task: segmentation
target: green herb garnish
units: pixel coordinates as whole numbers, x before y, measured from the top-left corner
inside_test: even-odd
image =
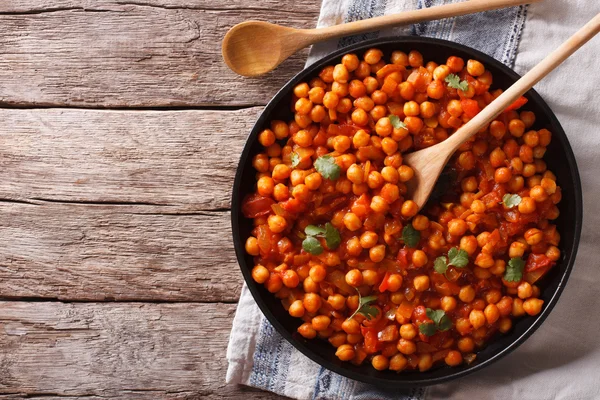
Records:
[[[397,129],[404,128],[402,129],[407,129],[407,127],[405,123],[396,115],[393,115],[393,114],[388,117],[393,127]]]
[[[313,255],[317,255],[322,254],[324,250],[318,238],[319,237],[324,237],[328,248],[332,250],[336,249],[341,243],[341,237],[338,230],[329,222],[323,227],[312,225],[308,225],[305,229],[306,238],[302,241],[302,246],[304,250]]]
[[[299,156],[297,153],[293,152],[291,155],[291,167],[293,168],[297,167],[300,163],[300,161],[301,161]]]
[[[515,194],[505,194],[502,199],[502,201],[507,208],[512,208],[519,205],[521,203],[522,199],[519,195]]]
[[[523,272],[525,265],[525,261],[519,257],[511,258],[507,265],[504,277],[505,280],[511,282],[519,282],[522,280]]]
[[[463,268],[469,263],[468,254],[465,250],[454,247],[449,250],[447,257],[443,256],[437,257],[434,263],[434,270],[441,274],[445,274],[449,266],[454,266],[458,268]]]
[[[447,316],[443,310],[433,310],[427,307],[426,312],[427,317],[434,322],[428,323],[424,323],[419,326],[419,330],[423,335],[430,336],[434,335],[438,331],[442,332],[450,329],[452,325],[451,319]]]
[[[357,292],[359,297],[359,304],[357,308],[354,312],[348,319],[352,319],[358,312],[370,320],[376,317],[379,313],[379,309],[371,305],[370,304],[376,301],[378,297],[375,295],[364,297],[363,298],[357,288]]]
[[[454,74],[450,74],[445,78],[445,82],[447,82],[449,87],[464,91],[462,92],[466,92],[468,89],[468,82],[464,80],[460,82],[460,78],[456,75]]]
[[[411,223],[409,223],[403,228],[402,233],[402,239],[407,246],[411,248],[415,248],[419,242],[421,238],[420,232],[413,227]]]
[[[334,157],[328,155],[319,157],[314,163],[314,166],[316,169],[324,178],[332,180],[337,180],[340,175],[341,169],[336,163]]]

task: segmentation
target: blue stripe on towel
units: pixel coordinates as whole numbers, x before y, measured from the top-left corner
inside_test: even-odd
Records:
[[[264,317],[262,320],[257,337],[257,342],[253,359],[253,366],[250,377],[250,385],[278,393],[283,393],[286,384],[291,355],[294,350],[293,346],[277,333],[273,327]]]
[[[495,10],[474,14],[415,24],[411,32],[415,35],[449,40],[475,48],[491,56],[509,66],[513,66],[521,34],[527,16],[527,4],[503,9]],[[427,8],[453,2],[441,0],[418,0],[418,9]]]
[[[353,0],[349,7],[344,20],[345,23],[361,20],[384,15],[386,7],[387,0]],[[370,32],[368,33],[345,37],[341,38],[338,43],[338,48],[343,47],[369,39],[373,39],[378,37],[379,32]]]

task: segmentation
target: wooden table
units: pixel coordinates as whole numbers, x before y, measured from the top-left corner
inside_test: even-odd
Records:
[[[112,397],[148,399],[172,398],[273,398],[277,396],[225,384],[226,346],[242,282],[232,245],[229,208],[233,177],[244,141],[262,108],[283,83],[302,68],[307,51],[299,53],[266,77],[250,79],[237,76],[226,68],[220,54],[220,42],[228,27],[245,20],[258,19],[302,27],[315,26],[320,1],[262,0],[4,0],[0,4],[0,297],[0,399],[67,397],[93,399]]]

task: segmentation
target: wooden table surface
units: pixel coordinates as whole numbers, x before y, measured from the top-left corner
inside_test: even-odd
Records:
[[[2,0],[0,10],[0,399],[35,398],[207,398],[273,399],[278,396],[225,384],[226,346],[242,282],[231,240],[230,199],[233,177],[244,141],[263,106],[291,76],[301,69],[308,51],[300,52],[268,76],[252,79],[239,77],[226,68],[220,54],[220,41],[228,28],[244,20],[257,19],[301,27],[313,27],[319,14],[320,1],[262,0]]]

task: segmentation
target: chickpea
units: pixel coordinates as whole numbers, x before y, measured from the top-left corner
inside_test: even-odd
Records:
[[[252,277],[257,283],[262,284],[266,282],[269,278],[270,274],[267,268],[261,265],[256,265],[252,270]]]
[[[310,276],[309,276],[304,279],[303,284],[303,288],[306,293],[314,293],[318,292],[320,287],[319,287],[318,283],[314,282]]]
[[[245,249],[248,254],[254,256],[258,256],[260,252],[260,249],[258,245],[258,241],[256,237],[250,236],[246,241],[245,245]]]
[[[476,309],[470,311],[469,317],[469,321],[473,327],[473,329],[477,329],[485,325],[486,321],[485,313],[480,310],[474,310]]]
[[[426,265],[428,261],[428,258],[425,252],[421,250],[415,250],[413,253],[412,258],[412,262],[414,266],[418,268],[422,267]]]
[[[395,371],[401,371],[406,368],[406,366],[408,363],[407,359],[401,354],[396,354],[390,359],[389,364],[389,369]]]
[[[359,60],[356,54],[352,53],[351,53],[344,55],[342,58],[342,63],[347,69],[347,70],[351,72],[357,69],[359,64]]]
[[[422,215],[417,215],[412,219],[412,224],[413,228],[419,231],[423,231],[430,227],[430,222],[429,220],[426,216]]]
[[[364,173],[363,169],[358,165],[357,164],[353,164],[347,169],[346,174],[347,178],[353,183],[358,184],[363,183],[363,179]]]
[[[446,355],[445,360],[446,364],[450,366],[457,366],[461,364],[463,360],[462,354],[458,351],[452,350]]]
[[[283,283],[286,287],[290,288],[294,288],[298,286],[300,282],[299,276],[298,275],[296,271],[289,269],[283,273],[282,278]]]
[[[305,309],[302,300],[295,300],[290,306],[288,310],[289,314],[294,317],[300,318],[304,315],[305,311]]]
[[[533,294],[533,289],[531,285],[527,282],[522,282],[518,285],[517,289],[517,293],[519,298],[524,300],[532,296]]]
[[[309,339],[313,339],[316,337],[317,333],[310,322],[305,322],[307,323],[302,324],[297,330],[304,338]]]
[[[449,312],[454,310],[456,308],[457,304],[457,303],[456,299],[452,296],[443,296],[441,299],[441,307],[445,312]]]
[[[376,262],[380,262],[384,259],[385,255],[385,245],[381,244],[383,245],[377,245],[369,249],[369,257],[371,261]]]
[[[492,167],[497,168],[504,165],[505,159],[506,161],[506,155],[504,151],[498,147],[497,146],[490,154],[489,159],[490,157],[490,162]]]
[[[351,231],[355,231],[361,228],[362,226],[362,222],[359,217],[355,214],[351,212],[349,212],[343,217],[343,221],[346,228]]]
[[[368,145],[370,141],[370,136],[366,131],[361,129],[362,130],[357,131],[352,140],[353,147],[357,149]]]
[[[509,168],[503,167],[499,168],[497,168],[495,172],[494,177],[495,182],[500,183],[508,183],[512,177],[512,174]]]
[[[524,244],[519,242],[514,241],[516,242],[512,242],[509,248],[509,256],[510,258],[523,257],[524,254],[528,247]]]
[[[270,275],[266,282],[266,287],[269,292],[274,293],[275,293],[281,290],[283,286],[283,281],[280,275],[276,274],[270,274]]]
[[[340,100],[338,95],[332,92],[326,92],[323,98],[323,104],[326,108],[331,109],[335,109],[339,103],[339,99]]]
[[[471,59],[467,61],[467,72],[471,75],[475,77],[480,76],[485,72],[485,68],[483,64],[479,61]]]
[[[467,224],[464,220],[458,219],[453,219],[448,222],[448,232],[450,235],[457,236],[461,236],[465,234],[468,228]]]
[[[401,338],[398,343],[397,348],[399,352],[403,354],[408,355],[412,354],[416,352],[416,345],[412,340],[408,340],[403,338]]]
[[[460,338],[457,343],[457,346],[460,351],[464,353],[469,353],[473,351],[475,347],[475,344],[472,338],[468,336],[467,336]]]
[[[524,304],[523,300],[519,298],[515,298],[514,300],[513,298],[512,311],[511,310],[512,314],[514,317],[519,317],[525,315],[525,311],[523,306]]]
[[[366,111],[360,108],[356,108],[352,113],[351,118],[353,123],[359,126],[363,126],[367,125],[368,121],[368,115]]]
[[[370,48],[372,49],[369,49],[365,52],[364,57],[365,62],[371,65],[377,64],[381,59],[383,55],[382,51],[378,49],[374,48]]]
[[[417,275],[413,280],[413,285],[416,291],[422,292],[428,289],[429,289],[430,284],[430,280],[429,276],[425,275]]]
[[[553,261],[558,261],[560,257],[560,250],[555,246],[549,246],[545,253],[546,256]]]
[[[320,264],[318,264],[311,267],[309,273],[310,278],[316,283],[318,283],[324,281],[326,277],[327,272],[324,266]]]
[[[532,246],[540,243],[543,239],[543,232],[540,230],[536,228],[531,228],[524,233],[524,237],[528,245]]]
[[[488,324],[494,324],[500,317],[500,313],[498,307],[494,304],[488,304],[484,310],[484,314]]]
[[[318,294],[312,293],[308,293],[304,296],[303,303],[303,304],[307,312],[312,313],[314,313],[318,311],[322,304],[322,300],[320,296]]]
[[[468,285],[461,287],[459,293],[459,299],[463,302],[468,303],[472,302],[475,298],[475,294],[476,294],[474,289],[471,285]]]
[[[469,256],[471,256],[476,252],[478,244],[477,243],[477,239],[472,235],[468,236],[464,236],[460,239],[460,243],[459,245],[460,249],[461,249],[467,252]]]
[[[382,137],[386,137],[391,135],[393,131],[393,127],[389,118],[387,117],[383,117],[378,120],[375,126],[375,131],[378,135]],[[397,149],[397,145],[396,143],[396,147]]]
[[[353,346],[349,344],[343,344],[337,348],[335,355],[342,361],[349,361],[355,358],[355,351]]]
[[[446,64],[452,73],[457,73],[461,71],[464,67],[464,61],[461,57],[451,56],[447,59]]]
[[[327,316],[323,315],[318,315],[313,318],[311,322],[312,324],[313,329],[314,329],[319,332],[319,331],[323,331],[327,329],[331,323],[331,319]]]
[[[376,271],[370,270],[364,270],[362,271],[363,279],[363,283],[370,286],[375,286],[379,281],[379,277]]]
[[[363,284],[363,276],[360,270],[356,269],[351,269],[353,270],[348,271],[345,276],[346,283],[354,287],[357,287]]]
[[[340,310],[344,308],[345,306],[346,301],[345,297],[340,294],[336,294],[328,296],[327,303],[329,303],[334,310]]]
[[[388,156],[396,153],[398,149],[398,145],[396,141],[391,138],[387,137],[386,137],[382,140],[381,145],[382,143],[382,149]]]
[[[401,165],[398,169],[397,171],[399,179],[402,182],[407,182],[413,178],[414,176],[414,170],[409,166],[405,165]]]
[[[412,100],[415,94],[415,89],[413,85],[409,82],[404,82],[400,83],[398,87],[400,95],[403,99],[408,101]]]
[[[388,369],[389,365],[389,361],[388,358],[380,354],[374,356],[372,360],[372,367],[379,371]]]
[[[395,184],[397,183],[399,179],[399,175],[398,171],[394,168],[390,166],[385,166],[381,171],[381,175],[383,179],[387,182]]]
[[[512,327],[512,322],[510,318],[504,317],[506,318],[501,318],[498,323],[498,330],[502,333],[507,333]]]
[[[540,313],[544,302],[543,300],[535,298],[529,298],[523,302],[523,309],[528,315],[533,316],[534,316]]]
[[[518,205],[518,209],[521,214],[530,214],[536,211],[536,204],[534,199],[530,197],[523,197],[520,204]]]
[[[391,183],[385,183],[381,189],[380,194],[381,198],[382,197],[390,204],[396,201],[400,196],[399,186]],[[415,204],[415,209],[416,207],[416,202]],[[382,180],[383,182],[383,178],[381,178]],[[411,207],[411,209],[409,211],[413,209]],[[403,206],[404,208],[404,203]]]
[[[356,334],[360,333],[360,324],[354,319],[346,319],[342,324],[342,329],[348,334]]]
[[[414,201],[410,200],[406,200],[402,205],[401,209],[401,213],[404,217],[408,218],[412,217],[418,213],[418,207],[416,203]]]

